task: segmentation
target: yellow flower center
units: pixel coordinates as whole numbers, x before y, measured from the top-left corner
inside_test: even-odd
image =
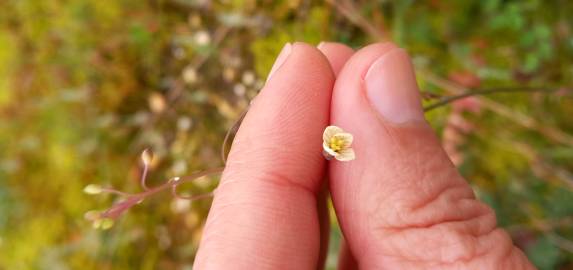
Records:
[[[338,152],[342,150],[344,146],[344,140],[340,138],[334,137],[333,136],[330,140],[329,144],[329,148],[338,153]]]

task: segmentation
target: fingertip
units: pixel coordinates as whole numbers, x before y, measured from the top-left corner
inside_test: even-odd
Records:
[[[274,69],[268,79],[267,83],[261,93],[267,92],[265,89],[270,88],[280,87],[280,85],[293,85],[297,86],[297,81],[305,81],[305,83],[310,83],[320,85],[326,85],[330,84],[330,88],[328,92],[330,95],[334,79],[334,75],[329,62],[325,55],[315,47],[303,42],[294,42],[284,47],[288,47],[289,54],[288,57],[284,57],[284,63],[281,63],[279,68]],[[294,80],[298,78],[303,75],[306,77],[302,79]],[[300,71],[305,71],[302,75]],[[308,76],[312,76],[312,78],[306,78]],[[283,56],[280,54],[279,58]]]
[[[331,122],[344,125],[345,122],[355,123],[354,125],[343,127],[351,132],[356,132],[353,126],[359,124],[352,119],[360,119],[360,123],[364,124],[364,121],[377,122],[377,118],[371,113],[370,105],[363,90],[364,79],[371,65],[382,56],[398,48],[394,43],[388,42],[383,42],[369,45],[360,49],[350,57],[338,75],[333,91],[331,111]],[[373,133],[369,136],[376,136]]]
[[[334,84],[334,75],[326,58],[316,47],[300,42],[295,42],[291,44],[290,53],[283,64],[274,72],[257,98],[252,104],[238,131],[230,152],[227,171],[232,171],[236,169],[235,163],[244,164],[245,153],[249,154],[248,158],[259,164],[259,170],[264,165],[265,170],[275,171],[279,168],[287,167],[288,172],[279,174],[285,174],[311,190],[316,191],[320,187],[319,177],[322,171],[316,168],[323,166],[324,160],[319,149],[321,145],[321,136],[323,128],[328,125],[332,88]],[[295,168],[298,164],[302,165]]]
[[[347,66],[343,70],[345,77],[350,77],[358,79],[363,79],[372,63],[380,57],[385,54],[395,49],[400,48],[392,42],[384,42],[372,44],[362,48],[356,52],[354,54],[348,61]]]
[[[422,108],[418,85],[416,81],[414,69],[409,56],[406,51],[400,48],[396,48],[382,55],[371,64],[364,78],[364,89],[369,102],[375,111],[387,122],[394,124],[402,124],[408,122],[424,122],[424,113]]]
[[[302,65],[313,66],[323,75],[328,77],[323,78],[333,80],[334,80],[334,73],[331,68],[329,60],[318,48],[307,43],[301,42],[295,42],[292,47],[297,50],[298,56],[302,59],[298,59]]]
[[[328,60],[317,47],[307,43],[303,42],[293,42],[293,47],[298,53],[301,57],[307,59],[302,63],[308,63],[315,62],[322,68],[328,68]]]
[[[341,43],[331,42],[321,42],[317,47],[326,57],[328,60],[335,75],[337,76],[344,65],[350,57],[354,54],[354,50],[346,45]]]

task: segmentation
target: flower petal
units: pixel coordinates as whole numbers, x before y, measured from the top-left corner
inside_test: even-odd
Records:
[[[340,128],[336,126],[327,126],[323,133],[323,141],[328,142],[334,135],[339,133],[343,133],[343,130]]]
[[[334,137],[341,140],[344,144],[343,145],[344,148],[349,148],[353,141],[353,136],[352,134],[343,132],[344,133],[338,133],[333,136]]]
[[[323,142],[323,150],[330,155],[334,157],[338,156],[340,154],[338,153],[333,150],[328,146],[327,142]]]
[[[338,154],[340,155],[335,156],[336,159],[340,161],[347,161],[354,160],[355,158],[355,153],[353,149],[349,148],[343,150]]]

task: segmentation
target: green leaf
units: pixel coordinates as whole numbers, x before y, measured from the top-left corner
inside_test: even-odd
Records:
[[[561,250],[552,243],[550,239],[546,237],[542,237],[536,241],[533,245],[527,248],[526,252],[529,259],[541,270],[550,270],[555,269],[559,262],[561,257]]]

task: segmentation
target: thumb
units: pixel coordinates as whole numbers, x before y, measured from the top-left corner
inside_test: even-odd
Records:
[[[494,212],[484,204],[476,200],[470,187],[456,170],[441,147],[435,134],[425,120],[413,69],[407,53],[390,43],[371,45],[354,54],[344,67],[337,79],[334,90],[331,111],[331,122],[354,135],[353,147],[357,159],[348,162],[330,161],[330,187],[335,208],[344,234],[352,252],[356,257],[361,269],[426,269],[430,268],[447,269],[451,268],[484,269],[519,269],[532,267],[520,250],[514,247],[507,233],[497,228]]]

